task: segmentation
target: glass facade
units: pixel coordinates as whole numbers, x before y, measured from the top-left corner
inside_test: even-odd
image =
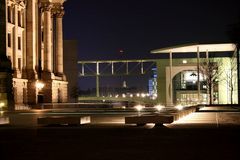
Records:
[[[153,69],[152,67],[152,72],[151,77],[148,82],[148,92],[151,98],[152,97],[156,97],[157,93],[157,69],[155,66]]]

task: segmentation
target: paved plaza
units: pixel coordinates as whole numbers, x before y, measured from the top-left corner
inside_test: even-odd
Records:
[[[8,114],[11,124],[0,126],[0,149],[1,159],[53,159],[107,159],[111,160],[138,159],[198,159],[239,159],[240,137],[240,111],[231,108],[228,110],[215,110],[213,113],[212,109],[193,113],[171,124],[164,125],[163,127],[156,127],[150,124],[144,126],[128,125],[124,125],[124,116],[136,113],[133,112],[124,114],[121,111],[120,114],[111,113],[103,114],[93,114],[91,124],[80,126],[37,126],[36,117],[48,115],[76,115],[81,114],[76,112],[56,111],[45,111],[41,110],[18,112]]]

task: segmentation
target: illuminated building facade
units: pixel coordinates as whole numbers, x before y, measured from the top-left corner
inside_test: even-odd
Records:
[[[67,87],[68,83],[66,80],[63,70],[63,27],[62,20],[64,13],[63,4],[65,0],[4,0],[5,2],[6,37],[6,56],[11,62],[11,67],[13,71],[13,92],[15,105],[34,104],[41,102],[67,102]]]
[[[236,49],[236,45],[227,43],[225,44],[203,44],[189,45],[179,46],[154,50],[153,49],[152,53],[157,54],[169,54],[169,59],[158,59],[157,64],[157,86],[158,95],[157,100],[158,102],[167,106],[172,106],[178,104],[186,105],[201,104],[209,104],[211,97],[212,104],[231,104],[229,103],[238,104],[238,96],[237,89],[238,91],[237,80],[237,68]],[[204,66],[211,66],[213,63],[216,67],[209,76],[209,71],[203,72],[201,68],[203,68],[204,63],[207,59],[208,64]],[[211,88],[209,88],[208,80],[209,79],[205,78],[210,76],[216,76],[211,83]],[[212,94],[210,98],[210,89]]]
[[[152,69],[151,77],[148,82],[148,92],[151,97],[156,97],[157,93],[157,69],[158,68],[154,67]]]

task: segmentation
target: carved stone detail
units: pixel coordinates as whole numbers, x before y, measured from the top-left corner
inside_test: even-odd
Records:
[[[64,16],[65,11],[64,10],[64,6],[63,8],[62,4],[53,4],[52,13],[52,15],[56,15],[56,17],[61,18]]]
[[[41,11],[43,12],[47,11],[51,11],[51,10],[53,6],[51,3],[47,2],[45,3],[41,3],[40,8],[41,6]]]

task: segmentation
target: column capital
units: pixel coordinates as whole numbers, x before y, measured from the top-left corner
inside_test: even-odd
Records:
[[[53,4],[52,13],[54,15],[56,15],[56,17],[61,18],[63,17],[65,12],[64,9],[63,5],[58,3],[57,4]]]
[[[52,11],[51,10],[53,6],[52,4],[48,2],[43,2],[45,3],[40,3],[40,7],[42,12],[48,11]]]

